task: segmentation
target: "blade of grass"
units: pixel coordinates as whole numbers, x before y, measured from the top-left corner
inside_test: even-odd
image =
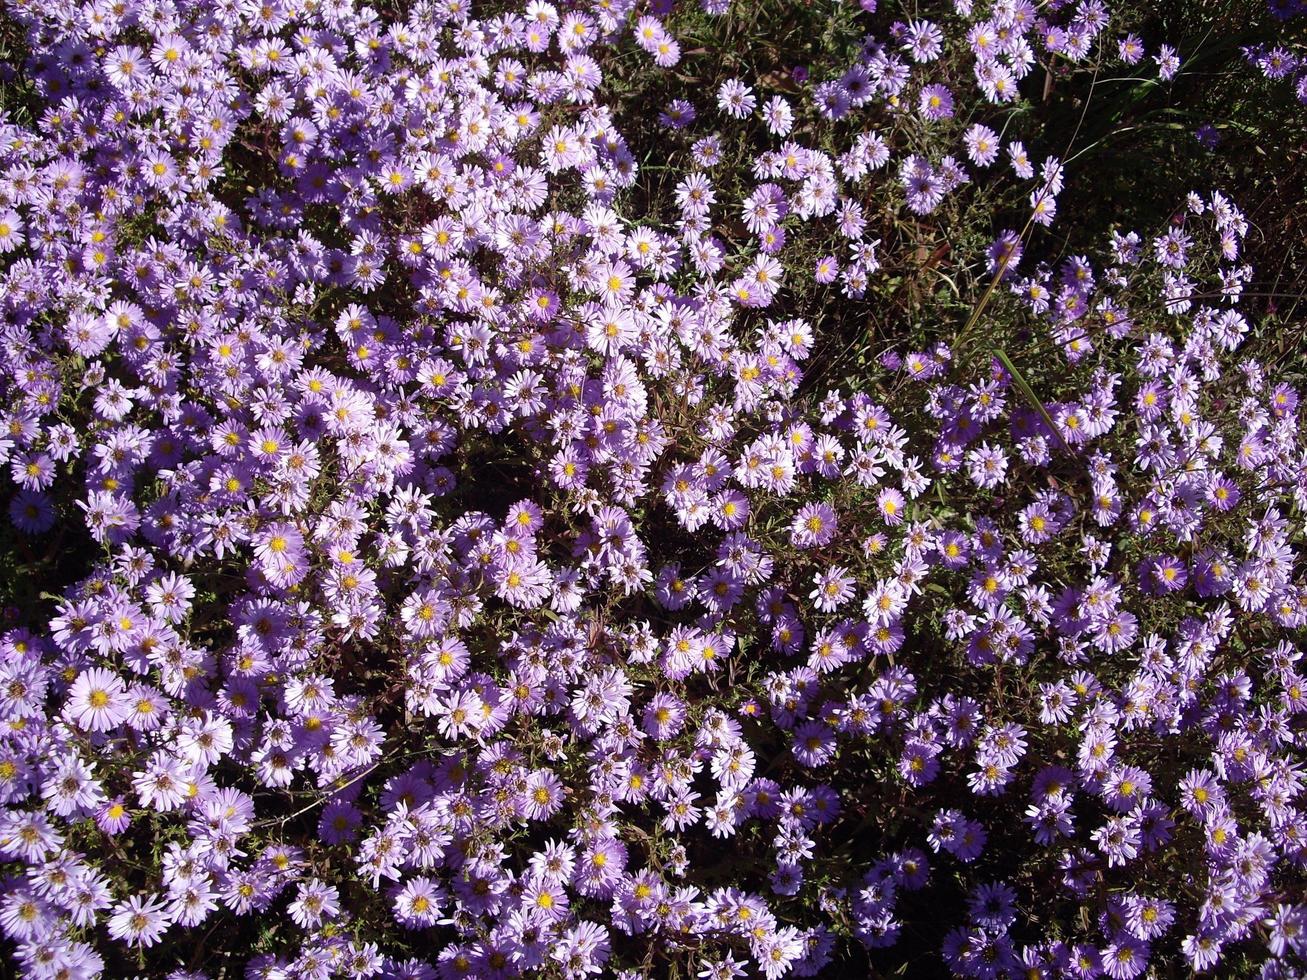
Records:
[[[993,347],[992,352],[1011,376],[1016,385],[1026,399],[1039,413],[1049,428],[1054,434],[1064,449],[1070,452],[1070,448],[1054,423],[1048,411],[1019,370],[1015,366],[1003,349]]]

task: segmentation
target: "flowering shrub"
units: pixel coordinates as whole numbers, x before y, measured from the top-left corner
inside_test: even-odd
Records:
[[[22,975],[313,978],[865,976],[872,971],[1129,978],[1151,970],[1295,976],[1307,951],[1307,823],[1303,803],[1306,450],[1296,363],[1273,352],[1282,318],[1262,309],[1237,188],[1173,186],[1167,212],[1136,224],[1059,210],[1088,147],[1099,85],[1147,95],[1182,79],[1188,55],[1097,0],[739,10],[725,1],[375,5],[339,0],[16,0],[2,37],[12,58],[0,124],[0,287],[8,620],[0,663],[0,926]],[[1230,71],[1302,99],[1302,56],[1270,34],[1235,51]]]

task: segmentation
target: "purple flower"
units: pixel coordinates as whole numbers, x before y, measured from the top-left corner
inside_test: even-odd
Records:
[[[130,824],[130,817],[121,797],[103,802],[97,809],[95,815],[96,824],[102,832],[112,836],[122,833]]]
[[[881,491],[877,498],[877,507],[885,524],[892,526],[897,526],[903,522],[906,503],[901,493],[891,488]]]
[[[1215,149],[1220,142],[1221,137],[1218,129],[1212,123],[1204,123],[1198,127],[1195,133],[1195,137],[1201,146],[1210,150]]]
[[[796,548],[803,549],[822,547],[831,541],[837,529],[837,518],[834,509],[826,504],[807,504],[798,511],[791,525],[791,542]]]
[[[922,88],[919,98],[919,111],[923,118],[934,121],[949,118],[954,114],[954,101],[952,93],[946,86],[939,84],[932,84]]]
[[[305,551],[305,540],[297,528],[285,522],[276,522],[259,534],[254,543],[254,552],[261,569],[272,583],[282,586],[291,586],[302,580],[308,572]]]
[[[132,895],[116,905],[108,923],[109,934],[114,938],[139,947],[149,947],[156,944],[171,924],[164,910],[164,905],[157,895]]]
[[[1023,249],[1019,236],[1015,232],[1008,230],[998,237],[990,247],[987,253],[988,266],[990,273],[1005,278],[1013,274],[1022,257]]]
[[[940,767],[937,757],[940,751],[938,746],[915,740],[906,745],[898,763],[899,773],[908,784],[915,787],[923,786],[933,781],[938,774]]]
[[[1158,594],[1165,594],[1183,589],[1187,583],[1188,577],[1184,564],[1170,554],[1146,560],[1141,565],[1139,576],[1141,581],[1145,582]]]
[[[99,667],[88,669],[80,674],[70,690],[65,711],[71,722],[82,729],[93,732],[102,732],[114,728],[127,717],[126,691],[120,679],[113,673]],[[134,627],[130,614],[125,614],[103,621],[103,627],[121,635]]]
[[[1154,59],[1158,65],[1159,77],[1162,81],[1170,81],[1178,71],[1180,66],[1180,60],[1176,51],[1172,46],[1164,44],[1160,46],[1158,55]]]

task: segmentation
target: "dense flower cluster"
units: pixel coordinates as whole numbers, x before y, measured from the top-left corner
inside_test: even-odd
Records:
[[[679,87],[657,124],[685,155],[656,208],[637,209],[644,165],[604,84],[609,65],[630,55],[644,71],[676,72],[689,46],[676,25],[729,15],[721,0],[690,10],[618,0],[477,11],[464,0],[421,2],[399,17],[344,0],[23,2],[12,5],[27,30],[41,113],[30,125],[0,117],[1,454],[14,540],[89,552],[46,620],[7,630],[0,659],[0,926],[26,976],[76,978],[145,967],[182,979],[217,975],[191,958],[240,929],[226,968],[256,979],[660,975],[674,959],[706,978],[813,976],[900,942],[914,902],[937,891],[961,910],[928,941],[955,974],[1134,978],[1154,963],[1203,971],[1231,963],[1287,977],[1307,952],[1302,750],[1307,689],[1294,639],[1307,624],[1307,586],[1300,567],[1307,475],[1300,392],[1247,354],[1245,219],[1228,193],[1191,192],[1167,228],[1116,232],[1098,254],[1025,261],[1034,233],[1055,223],[1067,173],[1058,150],[1033,153],[1000,116],[1040,64],[1145,66],[1151,83],[1181,71],[1180,54],[1114,31],[1104,3],[957,2],[930,19],[879,13],[853,64],[784,91],[736,76],[707,91]],[[884,351],[855,392],[805,378],[823,324],[786,307],[797,283],[845,304],[869,294],[885,259],[878,210],[923,220],[980,185],[1012,192],[1021,217],[975,259],[990,287],[967,326]],[[1038,394],[987,320],[1020,322],[1029,360],[1057,361]],[[1295,57],[1255,54],[1268,77],[1307,78]]]

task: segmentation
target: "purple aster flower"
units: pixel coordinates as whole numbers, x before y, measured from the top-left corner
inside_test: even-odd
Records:
[[[919,111],[923,118],[934,121],[949,118],[954,114],[954,100],[951,91],[945,86],[941,84],[932,84],[923,87],[919,97]]]
[[[1103,948],[1100,955],[1104,972],[1113,980],[1129,980],[1142,974],[1147,967],[1150,949],[1149,944],[1124,934],[1119,933],[1114,939]]]
[[[835,565],[818,573],[814,581],[814,587],[809,596],[822,612],[831,612],[837,609],[852,597],[856,579],[842,566]]]
[[[102,668],[95,667],[86,670],[79,674],[68,694],[66,712],[71,722],[84,730],[95,732],[103,732],[113,728],[126,719],[128,707],[125,688],[121,680],[114,674]],[[130,614],[118,615],[113,625],[117,632],[126,632],[132,628]]]
[[[1279,418],[1289,417],[1296,409],[1299,399],[1296,389],[1286,383],[1280,383],[1271,391],[1271,411]]]
[[[1101,645],[1105,652],[1112,654],[1132,647],[1138,632],[1137,619],[1133,614],[1123,610],[1118,610],[1094,625],[1093,630],[1095,641]]]
[[[1180,59],[1175,49],[1170,45],[1162,44],[1159,49],[1159,53],[1154,59],[1158,66],[1159,78],[1163,81],[1171,81],[1180,68]]]
[[[940,746],[916,740],[909,740],[898,762],[899,773],[909,785],[916,787],[924,786],[934,780],[940,769],[938,758]]]
[[[992,243],[987,252],[988,269],[991,274],[995,274],[1004,279],[1014,274],[1023,254],[1022,244],[1019,236],[1011,230],[1006,230]]]
[[[886,488],[879,493],[877,499],[877,507],[884,522],[890,526],[900,525],[904,519],[906,502],[902,494],[892,488]]]
[[[1139,573],[1140,581],[1146,583],[1157,594],[1165,594],[1181,590],[1187,585],[1188,577],[1185,565],[1178,559],[1169,554],[1145,560],[1141,565]]]
[[[122,940],[128,944],[147,948],[156,944],[171,924],[164,910],[164,904],[158,896],[131,895],[124,901],[117,904],[109,919],[108,926],[109,933],[113,938]]]
[[[729,117],[741,120],[751,114],[756,106],[756,98],[749,86],[739,79],[729,79],[721,85],[717,94],[718,107]]]
[[[1138,64],[1143,58],[1145,51],[1142,41],[1135,34],[1129,34],[1118,42],[1118,55],[1125,64],[1132,66]]]
[[[96,810],[95,817],[96,823],[101,831],[111,836],[124,832],[130,824],[131,819],[121,797],[102,802]]]
[[[791,525],[791,542],[796,548],[803,549],[822,547],[831,541],[837,529],[837,518],[833,507],[823,503],[805,504],[795,516]]]
[[[902,36],[902,49],[917,63],[928,63],[938,58],[942,51],[944,36],[940,28],[934,23],[925,20],[908,22]]]

